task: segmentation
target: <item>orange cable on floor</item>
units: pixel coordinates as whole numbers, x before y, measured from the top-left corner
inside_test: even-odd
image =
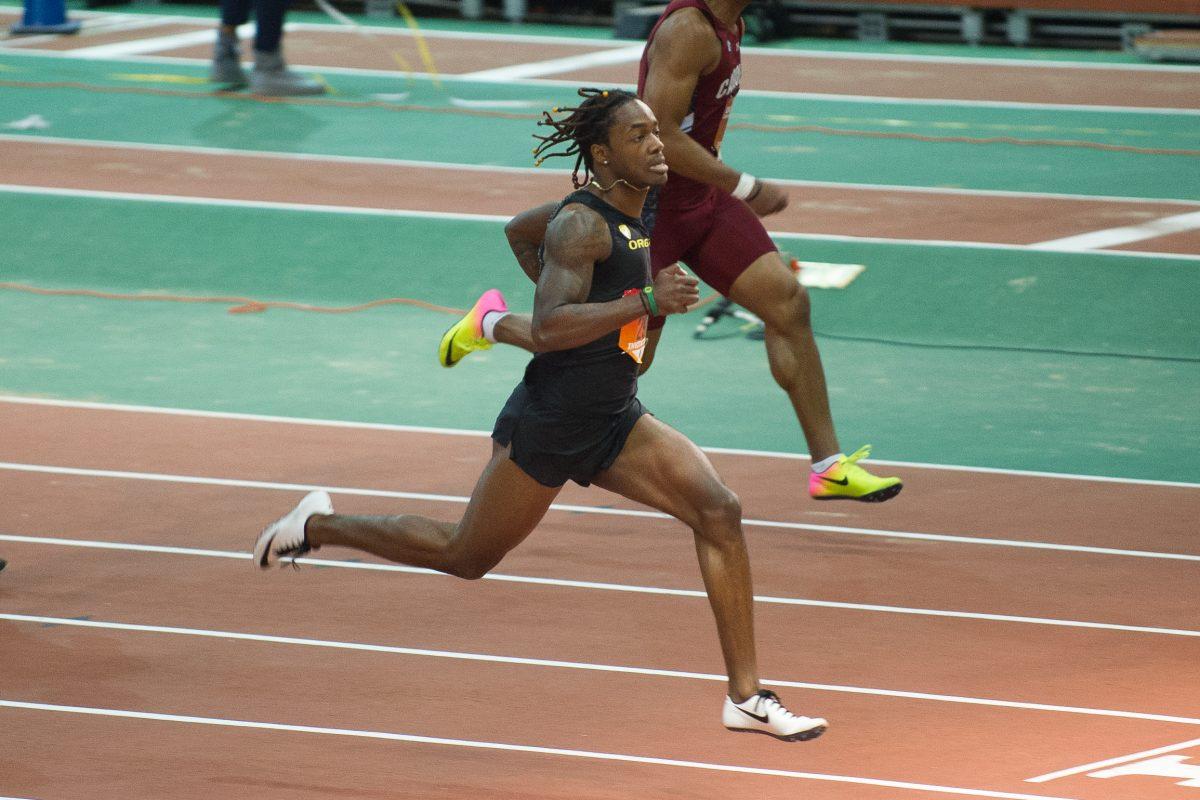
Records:
[[[62,297],[73,296],[112,300],[219,304],[232,306],[227,312],[233,314],[262,312],[272,308],[286,309],[317,313],[340,314],[357,312],[381,306],[398,304],[407,305],[456,316],[466,314],[466,310],[442,306],[410,298],[387,298],[350,306],[333,307],[283,301],[261,301],[243,297],[219,296],[196,296],[154,293],[132,294],[107,292],[83,289],[50,289],[23,284],[0,281],[0,289],[24,292],[38,295]]]
[[[231,305],[228,314],[259,313],[276,308],[316,313],[337,314],[353,313],[388,305],[406,305],[449,315],[458,316],[465,314],[467,310],[443,306],[411,298],[387,298],[349,306],[334,307],[284,301],[261,301],[250,298],[231,296],[196,296],[159,293],[118,293],[84,289],[50,289],[12,282],[0,282],[0,289],[54,297],[87,297],[106,300],[166,302]],[[716,300],[720,295],[713,293],[699,301],[691,310],[702,307]]]

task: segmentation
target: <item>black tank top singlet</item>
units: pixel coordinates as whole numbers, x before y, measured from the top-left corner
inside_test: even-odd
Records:
[[[647,317],[640,317],[621,328],[577,348],[536,354],[526,370],[525,381],[535,402],[548,409],[582,415],[610,415],[622,412],[636,395],[638,367],[645,344]],[[565,198],[555,215],[566,205],[575,203],[587,206],[602,216],[607,224],[612,242],[609,258],[595,264],[586,303],[608,302],[628,294],[640,292],[651,280],[649,251],[650,239],[642,220],[626,215],[587,190],[578,190]]]

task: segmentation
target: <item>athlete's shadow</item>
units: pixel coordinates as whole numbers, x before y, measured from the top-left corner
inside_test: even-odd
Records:
[[[218,112],[194,127],[193,134],[206,145],[242,149],[281,151],[303,150],[301,146],[310,137],[328,124],[320,116],[320,110],[284,100],[259,100],[246,95],[222,95]]]

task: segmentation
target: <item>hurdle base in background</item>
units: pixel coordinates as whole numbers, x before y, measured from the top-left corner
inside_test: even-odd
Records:
[[[1152,61],[1200,63],[1200,29],[1193,30],[1151,31],[1137,37],[1133,40],[1131,49],[1141,58]]]
[[[82,23],[67,20],[65,0],[25,0],[24,13],[21,21],[12,25],[9,30],[12,35],[72,34],[79,32]]]

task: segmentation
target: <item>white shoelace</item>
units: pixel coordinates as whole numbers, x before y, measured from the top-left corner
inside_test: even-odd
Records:
[[[756,710],[760,715],[767,716],[765,712],[769,707],[773,707],[783,714],[786,719],[796,719],[799,717],[782,705],[777,696],[772,692],[764,692],[756,695],[759,701]]]

